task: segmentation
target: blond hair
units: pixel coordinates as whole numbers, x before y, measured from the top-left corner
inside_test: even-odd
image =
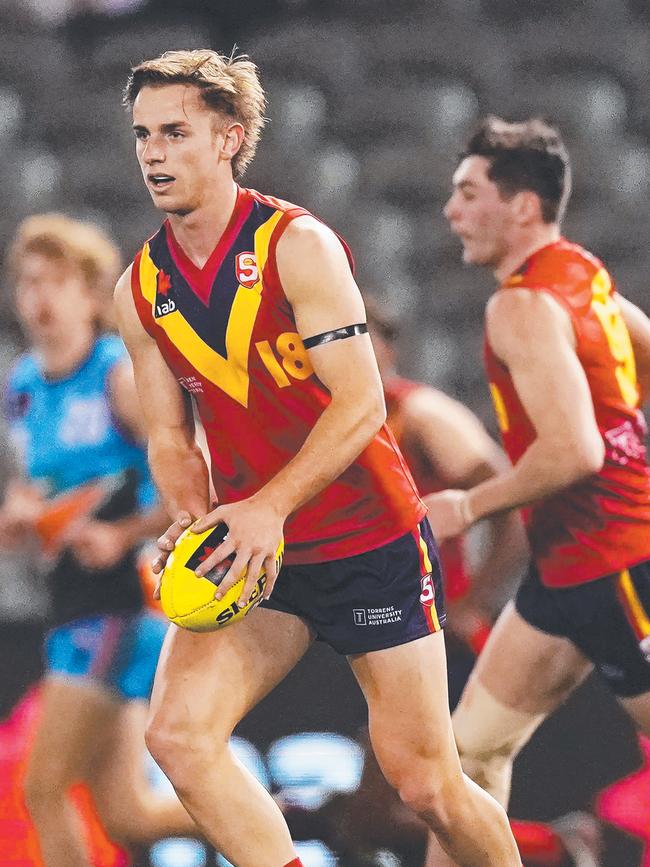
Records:
[[[59,213],[47,213],[29,217],[21,223],[8,251],[8,261],[10,272],[14,278],[19,270],[21,259],[26,255],[33,253],[67,264],[81,273],[88,289],[96,302],[98,327],[102,330],[113,328],[112,303],[112,292],[122,269],[121,256],[116,245],[103,230],[93,223],[77,220]]]
[[[233,175],[240,178],[253,158],[265,123],[266,98],[260,82],[257,66],[245,55],[222,55],[212,50],[197,50],[169,51],[154,59],[145,61],[132,69],[125,87],[123,101],[126,106],[132,107],[139,92],[144,86],[160,86],[168,84],[189,84],[197,87],[206,106],[235,120],[243,126],[245,135],[240,150],[232,159]]]

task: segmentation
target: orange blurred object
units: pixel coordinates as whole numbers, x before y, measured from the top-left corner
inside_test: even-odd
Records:
[[[36,523],[35,528],[40,539],[44,554],[51,556],[57,553],[66,540],[67,532],[76,521],[89,517],[102,502],[106,495],[106,488],[100,483],[87,484],[59,495],[48,503]]]
[[[37,688],[28,693],[14,709],[9,717],[0,723],[0,864],[15,867],[43,867],[38,841],[25,806],[22,793],[22,782],[27,759],[38,719],[39,695]],[[95,867],[127,867],[131,862],[126,852],[109,841],[98,818],[90,794],[84,785],[77,785],[71,792],[72,798],[82,818],[90,862]]]

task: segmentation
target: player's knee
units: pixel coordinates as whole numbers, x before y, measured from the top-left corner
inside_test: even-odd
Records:
[[[497,700],[476,680],[472,685],[471,703],[463,697],[453,716],[453,727],[459,754],[464,772],[476,783],[495,798],[505,808],[509,799],[513,763],[516,756],[530,738],[545,716],[525,713],[504,705]]]
[[[192,781],[197,779],[197,773],[214,762],[220,748],[226,748],[227,738],[222,741],[215,732],[205,727],[174,721],[158,716],[150,720],[145,731],[145,743],[151,755],[179,792],[191,788]]]
[[[441,772],[430,766],[427,773],[412,774],[404,778],[398,789],[400,797],[404,804],[426,822],[429,827],[437,833],[446,836],[448,830],[458,823],[460,818],[458,814],[464,802],[463,779],[461,773],[447,773]]]
[[[41,813],[43,811],[50,811],[57,802],[61,804],[65,803],[67,789],[70,783],[62,769],[53,764],[35,766],[31,765],[28,769],[23,782],[23,793],[26,807],[32,815]]]

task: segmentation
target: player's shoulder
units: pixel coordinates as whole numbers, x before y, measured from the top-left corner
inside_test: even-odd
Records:
[[[527,334],[535,330],[536,326],[547,322],[566,318],[566,312],[553,295],[549,293],[537,291],[537,287],[523,286],[515,289],[499,289],[491,296],[486,307],[486,322],[489,328],[498,328],[502,330],[506,330],[515,335],[520,332]]]
[[[505,286],[526,286],[532,288],[542,288],[557,292],[572,292],[581,291],[583,287],[590,286],[596,274],[603,270],[603,264],[597,257],[580,245],[563,237],[557,241],[542,248],[533,254],[515,274],[506,282]]]
[[[36,358],[32,352],[26,352],[17,357],[9,369],[6,379],[6,385],[8,389],[16,391],[25,390],[33,386],[41,377],[40,367]]]

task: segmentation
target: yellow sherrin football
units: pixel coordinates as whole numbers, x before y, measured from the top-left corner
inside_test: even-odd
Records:
[[[202,533],[196,534],[188,530],[184,531],[168,559],[162,575],[161,586],[161,603],[164,612],[172,623],[195,632],[214,631],[241,619],[262,601],[266,582],[266,574],[264,568],[260,572],[248,603],[242,607],[236,604],[245,580],[245,574],[230,588],[220,600],[215,599],[216,588],[230,566],[231,558],[210,571],[207,577],[198,577],[194,571],[224,539],[228,531],[223,523]],[[276,552],[279,570],[285,542],[281,541]]]

